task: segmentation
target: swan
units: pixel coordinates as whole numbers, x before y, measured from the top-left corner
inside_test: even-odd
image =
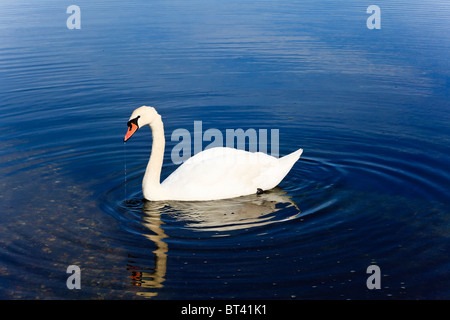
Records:
[[[261,152],[252,152],[226,147],[218,147],[207,149],[196,154],[187,160],[172,173],[161,183],[160,178],[164,155],[165,147],[164,126],[160,115],[153,107],[143,106],[133,111],[127,124],[128,128],[123,142],[127,142],[136,131],[143,126],[150,125],[153,140],[150,158],[142,182],[142,188],[144,199],[151,201],[171,200],[184,201],[204,201],[224,199],[259,193],[263,191],[272,189],[278,185],[291,169],[302,153],[303,148],[281,158],[277,158]]]

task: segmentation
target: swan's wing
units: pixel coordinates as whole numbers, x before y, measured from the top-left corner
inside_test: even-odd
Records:
[[[260,152],[254,153],[244,151],[231,148],[212,148],[199,153],[189,159],[175,171],[160,185],[179,200],[187,199],[194,200],[205,200],[234,197],[242,195],[256,193],[257,188],[266,189],[273,188],[280,181],[269,181],[272,180],[278,180],[276,172],[279,165],[279,159]]]

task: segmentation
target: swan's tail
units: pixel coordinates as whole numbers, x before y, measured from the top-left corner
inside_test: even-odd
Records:
[[[277,159],[278,161],[276,165],[272,165],[268,168],[263,176],[263,181],[259,181],[259,183],[257,183],[257,187],[265,190],[269,190],[273,188],[279,184],[284,178],[292,168],[295,163],[300,157],[304,149],[300,149],[292,153],[281,158]]]
[[[301,148],[296,151],[279,159],[281,165],[284,166],[290,170],[295,163],[300,157],[303,151]]]
[[[278,172],[279,176],[279,180],[277,184],[281,182],[281,181],[288,173],[292,168],[295,163],[297,162],[301,155],[303,151],[303,149],[298,149],[298,150],[279,159],[279,168]]]

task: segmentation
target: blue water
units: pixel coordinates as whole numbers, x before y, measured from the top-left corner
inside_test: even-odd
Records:
[[[449,155],[450,5],[448,1],[376,1],[381,10],[381,30],[367,29],[367,5],[350,1],[110,1],[45,1],[1,0],[0,5],[0,147],[0,299],[450,299],[449,258]],[[208,129],[278,129],[280,156],[304,148],[304,154],[277,188],[265,194],[213,202],[193,203],[142,201],[141,181],[151,149],[151,131],[144,127],[124,146],[123,138],[131,111],[142,105],[154,105],[164,120],[166,147],[163,178],[178,167],[171,161],[171,151],[178,141],[171,141],[171,133],[182,127],[193,134],[194,121],[202,121],[204,131]],[[69,290],[66,285],[68,265],[78,265],[81,270],[81,289]],[[81,29],[67,29],[67,6],[74,4],[81,8]],[[367,267],[374,264],[379,266],[381,289],[370,290],[366,285]]]

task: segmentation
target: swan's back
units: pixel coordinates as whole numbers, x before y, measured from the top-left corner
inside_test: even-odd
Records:
[[[226,147],[210,148],[189,158],[160,185],[174,200],[212,200],[229,198],[256,193],[258,189],[267,190],[271,189],[278,185],[299,158],[303,150],[301,149],[279,159],[260,152],[255,153]]]

